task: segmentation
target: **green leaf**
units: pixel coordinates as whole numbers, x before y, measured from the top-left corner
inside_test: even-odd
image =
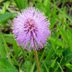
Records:
[[[46,70],[46,72],[49,72],[49,70],[44,61],[43,64]]]
[[[64,41],[65,45],[66,48],[66,46],[70,48],[71,52],[72,50],[72,30],[68,29],[69,30],[66,30],[62,28],[61,27],[61,31],[60,31]]]
[[[20,10],[25,8],[27,5],[27,0],[14,0],[17,6]]]
[[[4,6],[3,6],[1,11],[0,14],[4,14],[8,8],[10,4],[10,1],[8,1],[4,3]]]
[[[30,72],[32,64],[31,62],[27,60],[28,61],[25,61],[22,65],[22,70],[25,72]]]
[[[3,40],[0,36],[0,55],[2,58],[6,58],[6,54],[5,47],[3,43]]]
[[[46,14],[49,18],[50,16],[50,8],[51,4],[50,6],[50,0],[44,0],[44,5],[46,8]]]
[[[1,14],[0,17],[0,23],[4,22],[10,19],[11,18],[13,18],[17,15],[15,13],[11,13],[7,12],[8,13]]]
[[[0,72],[18,72],[16,68],[12,65],[9,63],[7,59],[0,59]]]
[[[53,68],[56,62],[57,58],[53,60],[51,66]]]
[[[72,64],[68,63],[67,62],[66,67],[69,68],[71,71],[72,69]]]
[[[64,65],[72,61],[72,51],[68,48],[66,48],[63,53],[63,58],[61,64]]]
[[[6,55],[8,55],[9,49],[4,38],[3,34],[1,32],[0,35],[0,54],[3,59],[4,57],[5,59]]]
[[[13,45],[13,49],[16,56],[18,56],[20,54],[21,48],[20,49],[15,39],[13,34],[3,34],[6,42],[9,44],[12,44]]]
[[[34,72],[35,64],[35,62],[32,66],[31,70],[30,71],[30,72]]]
[[[0,0],[0,4],[2,1],[4,0]]]
[[[51,13],[52,19],[51,17],[50,23],[51,21],[51,28],[53,28],[55,24],[57,17],[57,13],[56,15],[57,11],[55,5],[53,9],[52,8],[53,13]]]

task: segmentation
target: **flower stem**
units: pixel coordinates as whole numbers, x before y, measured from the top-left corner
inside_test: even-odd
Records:
[[[37,66],[38,72],[40,72],[40,63],[38,57],[37,51],[34,49],[35,58],[37,63]]]
[[[29,0],[29,6],[33,6],[33,0]]]

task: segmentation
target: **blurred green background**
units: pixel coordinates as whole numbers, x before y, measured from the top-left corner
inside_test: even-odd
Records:
[[[47,42],[43,49],[39,51],[38,50],[38,54],[41,66],[41,72],[72,72],[72,0],[0,0],[0,72],[37,72],[36,62],[34,58],[34,52],[32,51],[28,52],[30,51],[23,50],[21,47],[20,48],[16,42],[13,34],[12,31],[13,18],[16,17],[17,13],[22,11],[22,10],[30,5],[32,5],[39,9],[40,11],[44,12],[44,13],[47,17],[50,22],[50,25],[51,35],[47,41]]]

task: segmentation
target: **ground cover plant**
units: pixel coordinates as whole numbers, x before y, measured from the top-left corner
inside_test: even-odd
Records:
[[[0,0],[0,72],[38,72],[37,70],[37,66],[36,61],[34,57],[34,51],[28,51],[24,49],[20,46],[18,44],[16,41],[15,37],[13,33],[13,29],[12,27],[13,23],[13,19],[17,16],[18,13],[23,11],[26,7],[33,6],[36,8],[37,8],[42,12],[44,13],[47,18],[48,21],[49,19],[50,24],[49,28],[51,32],[51,34],[48,39],[46,43],[43,48],[37,51],[40,64],[40,72],[72,72],[72,0]]]

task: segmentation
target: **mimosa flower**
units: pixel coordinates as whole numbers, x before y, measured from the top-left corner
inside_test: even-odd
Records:
[[[34,7],[30,7],[26,9],[24,9],[24,11],[22,13],[17,16],[14,20],[13,28],[13,32],[16,38],[17,43],[21,46],[28,50],[34,49],[35,48],[37,50],[43,48],[46,42],[46,41],[50,34],[49,26],[50,24],[46,17],[45,17],[43,13],[42,13],[37,9],[34,8]]]

